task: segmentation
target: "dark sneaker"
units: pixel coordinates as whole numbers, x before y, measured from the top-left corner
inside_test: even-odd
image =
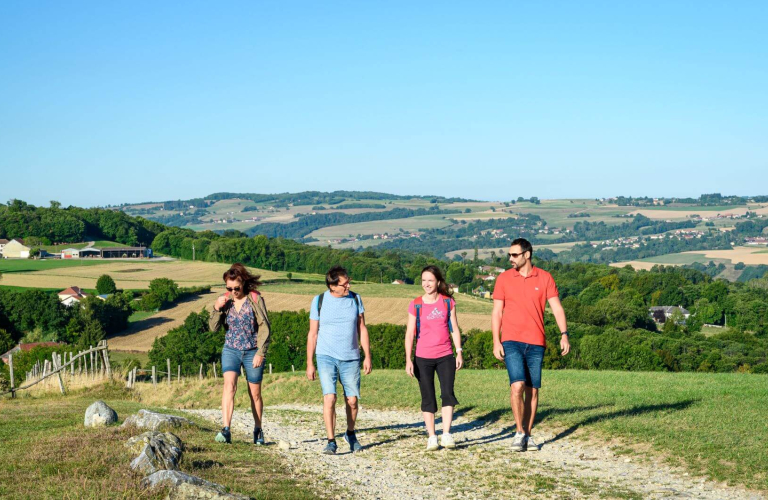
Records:
[[[231,443],[231,433],[228,427],[224,427],[226,428],[222,428],[220,432],[216,435],[215,440],[216,442],[225,443]]]
[[[337,451],[337,445],[335,441],[328,441],[326,445],[322,451],[323,454],[330,455],[335,455]]]
[[[353,431],[353,434],[345,433],[344,437],[345,441],[349,444],[351,452],[356,452],[362,450],[362,447],[356,437],[356,435]]]
[[[260,428],[256,428],[253,433],[254,440],[254,444],[259,445],[265,445],[265,441],[263,433],[263,430]]]
[[[516,434],[513,439],[513,442],[511,448],[512,451],[519,452],[525,451],[527,446],[527,436],[524,434]]]

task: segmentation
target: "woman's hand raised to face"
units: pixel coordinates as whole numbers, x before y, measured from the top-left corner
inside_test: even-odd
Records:
[[[222,296],[218,297],[215,303],[214,307],[217,311],[221,311],[224,306],[226,305],[227,299],[223,294]]]

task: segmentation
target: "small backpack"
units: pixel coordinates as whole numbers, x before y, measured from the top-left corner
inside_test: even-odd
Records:
[[[419,297],[414,300],[414,305],[416,312],[416,339],[420,338],[420,312],[423,305],[423,297]],[[448,297],[441,296],[446,305],[447,309],[447,313],[449,333],[452,334],[453,330],[451,320],[451,299]]]

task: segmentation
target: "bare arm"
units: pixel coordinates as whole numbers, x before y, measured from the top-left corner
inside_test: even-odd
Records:
[[[310,320],[310,326],[307,339],[307,366],[306,371],[308,380],[315,380],[316,373],[313,359],[317,343],[319,327],[319,320]]]
[[[564,308],[563,308],[558,296],[554,296],[547,300],[554,316],[560,332],[562,333],[560,343],[562,355],[565,356],[570,350],[570,345],[568,337],[564,332],[567,332],[567,323]]]
[[[458,323],[455,305],[451,310],[451,316],[449,320],[452,325],[452,337],[453,341],[456,351],[456,370],[462,369],[463,363],[463,353],[461,345],[461,336],[460,329]]]
[[[369,334],[365,322],[364,314],[360,314],[358,318],[358,329],[360,336],[359,343],[365,355],[365,358],[363,364],[363,370],[365,374],[369,374],[372,369],[372,365],[370,347]]]
[[[492,320],[492,328],[493,348],[494,356],[499,360],[503,361],[504,357],[504,351],[501,342],[501,329],[504,305],[504,301],[502,300],[494,299],[493,303]]]
[[[409,313],[408,318],[405,337],[405,351],[406,373],[411,376],[414,376],[412,357],[413,343],[415,335],[416,321],[416,317]]]

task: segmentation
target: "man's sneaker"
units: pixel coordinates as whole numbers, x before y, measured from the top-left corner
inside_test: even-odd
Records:
[[[254,439],[254,444],[259,445],[265,445],[265,441],[263,433],[263,430],[260,428],[255,428],[253,433]]]
[[[535,442],[533,438],[533,436],[528,436],[526,446],[527,444],[527,451],[539,451],[540,449],[540,445]]]
[[[525,451],[527,446],[527,436],[524,434],[515,434],[511,448],[512,451],[519,452]]]
[[[227,427],[223,427],[216,436],[215,439],[216,442],[225,443],[231,443],[231,433],[229,428]]]
[[[326,445],[322,451],[323,454],[330,455],[335,455],[337,451],[337,445],[335,441],[328,441]]]
[[[356,452],[362,450],[362,446],[357,439],[355,433],[350,434],[347,432],[344,436],[345,441],[349,444],[351,452]]]
[[[438,450],[439,446],[438,445],[438,440],[436,435],[432,436],[429,436],[426,451],[434,451]]]
[[[443,433],[441,436],[440,442],[440,446],[449,449],[455,448],[455,442],[451,434],[449,433]]]

